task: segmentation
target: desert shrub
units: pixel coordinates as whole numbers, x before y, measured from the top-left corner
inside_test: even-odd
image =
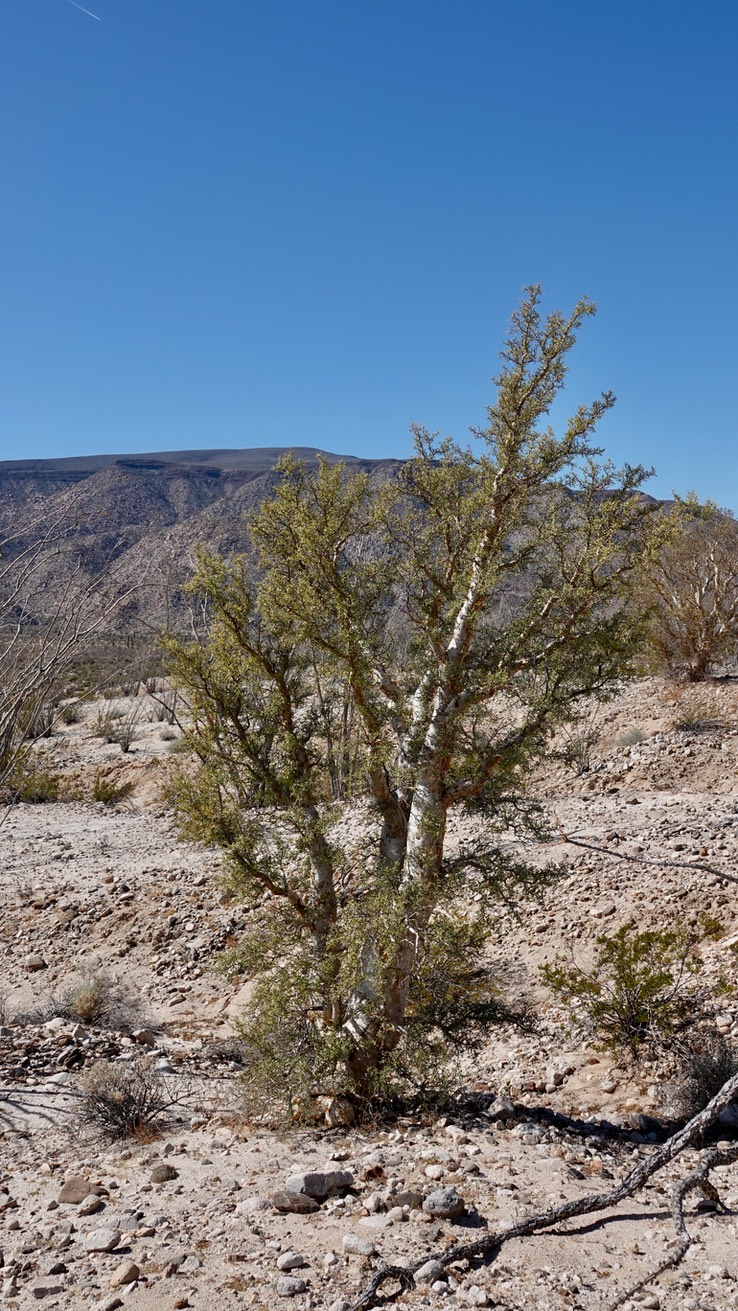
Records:
[[[152,1058],[142,1058],[132,1062],[117,1062],[101,1061],[94,1064],[82,1077],[80,1094],[79,1117],[83,1124],[95,1128],[112,1140],[138,1135],[142,1130],[154,1128],[173,1100],[162,1077],[156,1070]]]
[[[686,499],[677,497],[671,516],[674,530],[659,555],[653,557],[647,567],[647,597],[651,604],[650,648],[653,667],[671,677],[691,682],[701,682],[715,665],[735,658],[738,641],[738,525],[731,512],[719,509],[713,502],[701,503],[692,492]]]
[[[565,764],[580,776],[590,770],[594,750],[602,736],[602,726],[599,720],[599,706],[593,711],[584,714],[569,725],[565,725],[561,731],[561,744],[556,753]]]
[[[76,698],[67,702],[62,708],[60,714],[63,723],[68,726],[80,723],[83,718],[82,707],[82,703],[80,699]]]
[[[139,712],[138,707],[134,706],[126,715],[119,706],[110,703],[97,717],[93,731],[107,743],[119,745],[124,753],[128,752],[137,735],[136,724]]]
[[[699,997],[691,982],[699,967],[689,935],[684,930],[650,930],[639,932],[631,920],[611,935],[599,935],[596,940],[597,948],[592,972],[561,960],[541,967],[542,976],[552,991],[578,1018],[582,1018],[608,1047],[635,1056],[668,1045],[678,1033],[697,1020],[699,1012]]]
[[[135,786],[133,781],[116,782],[114,774],[110,771],[98,770],[94,776],[92,794],[93,801],[109,805],[115,805],[129,797],[133,791]]]
[[[171,726],[177,722],[176,708],[178,699],[176,690],[170,689],[154,695],[153,717],[156,722],[164,723],[165,722]]]
[[[704,1109],[727,1080],[738,1074],[738,1044],[730,1043],[719,1033],[712,1033],[687,1046],[680,1060],[678,1072],[668,1088],[668,1099],[676,1114],[685,1119],[690,1119]]]
[[[84,975],[59,994],[52,996],[46,1008],[49,1016],[59,1016],[79,1023],[120,1032],[128,1032],[135,1028],[142,1027],[149,1022],[143,1011],[141,1001],[131,988],[102,971]]]
[[[24,732],[25,739],[31,741],[52,736],[57,716],[56,706],[52,700],[47,700],[36,704],[30,703],[28,716]]]
[[[623,730],[618,736],[615,744],[617,748],[622,748],[628,746],[634,746],[643,742],[647,738],[644,730],[637,726],[632,726],[627,729]]]
[[[18,758],[4,783],[3,792],[4,799],[11,803],[23,802],[29,804],[40,804],[59,801],[62,784],[61,775],[46,767],[42,760],[26,754]]]

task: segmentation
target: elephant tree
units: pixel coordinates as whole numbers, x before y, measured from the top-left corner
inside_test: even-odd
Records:
[[[592,442],[596,423],[614,402],[611,393],[577,409],[560,437],[543,424],[565,380],[567,355],[592,306],[584,300],[569,314],[540,314],[540,289],[531,287],[513,318],[486,427],[476,432],[473,451],[415,429],[415,455],[390,482],[322,463],[315,473],[286,458],[275,495],[250,520],[254,558],[226,561],[201,551],[193,586],[210,618],[200,641],[169,643],[174,676],[185,689],[193,715],[188,737],[199,764],[180,773],[174,796],[186,835],[224,848],[231,889],[249,901],[248,929],[230,964],[258,977],[244,1029],[253,1058],[251,1082],[293,1098],[339,1090],[363,1097],[443,1063],[450,1046],[476,1042],[502,1007],[481,953],[497,913],[547,876],[511,855],[510,831],[540,832],[541,813],[526,793],[526,777],[558,725],[575,717],[582,699],[609,694],[643,638],[631,599],[657,527],[653,506],[638,490],[647,473],[639,467],[616,473]],[[336,801],[336,743],[349,741],[351,797]],[[450,817],[467,811],[466,838],[448,840]]]

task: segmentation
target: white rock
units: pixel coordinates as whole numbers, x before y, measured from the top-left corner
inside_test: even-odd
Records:
[[[307,1288],[305,1281],[287,1276],[283,1276],[277,1281],[276,1290],[277,1297],[293,1297],[305,1292]]]
[[[417,1284],[431,1284],[438,1280],[442,1279],[444,1275],[444,1267],[438,1260],[429,1260],[417,1270],[414,1277]]]
[[[352,1255],[369,1256],[375,1253],[376,1248],[375,1244],[368,1239],[356,1234],[350,1233],[343,1236],[342,1244],[343,1250],[347,1253]]]
[[[295,1269],[304,1267],[307,1263],[303,1255],[299,1253],[291,1250],[280,1254],[276,1263],[279,1270],[287,1272]]]

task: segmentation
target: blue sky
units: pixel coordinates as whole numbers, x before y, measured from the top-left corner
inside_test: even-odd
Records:
[[[99,22],[65,0],[4,0],[0,13],[0,459],[183,448],[299,444],[364,455],[406,455],[412,420],[460,437],[482,419],[507,318],[527,282],[542,281],[547,304],[568,307],[585,292],[600,306],[577,346],[568,389],[571,406],[608,387],[619,397],[600,434],[612,458],[656,465],[655,493],[691,489],[738,509],[738,475],[734,461],[738,278],[738,7],[733,0],[623,0],[606,5],[589,0],[107,0],[84,0]]]

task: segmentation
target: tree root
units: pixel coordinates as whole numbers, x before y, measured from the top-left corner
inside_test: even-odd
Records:
[[[738,1097],[738,1073],[726,1082],[709,1104],[662,1145],[638,1164],[620,1184],[606,1192],[592,1193],[523,1219],[503,1230],[491,1232],[471,1242],[461,1242],[442,1252],[427,1254],[405,1267],[385,1266],[379,1267],[349,1311],[367,1311],[380,1304],[377,1294],[384,1283],[394,1279],[399,1280],[404,1292],[414,1286],[414,1275],[427,1261],[434,1260],[446,1267],[458,1261],[473,1261],[490,1255],[511,1239],[524,1237],[572,1218],[609,1209],[640,1190],[647,1181],[703,1136],[725,1107]],[[683,1202],[688,1193],[702,1184],[713,1166],[729,1163],[738,1158],[738,1146],[726,1152],[709,1151],[698,1168],[675,1189],[672,1209],[680,1245],[662,1268],[665,1269],[681,1260],[691,1242],[683,1217]],[[661,1269],[650,1274],[644,1282],[649,1282],[661,1273]],[[398,1296],[396,1292],[381,1300],[389,1301]]]

